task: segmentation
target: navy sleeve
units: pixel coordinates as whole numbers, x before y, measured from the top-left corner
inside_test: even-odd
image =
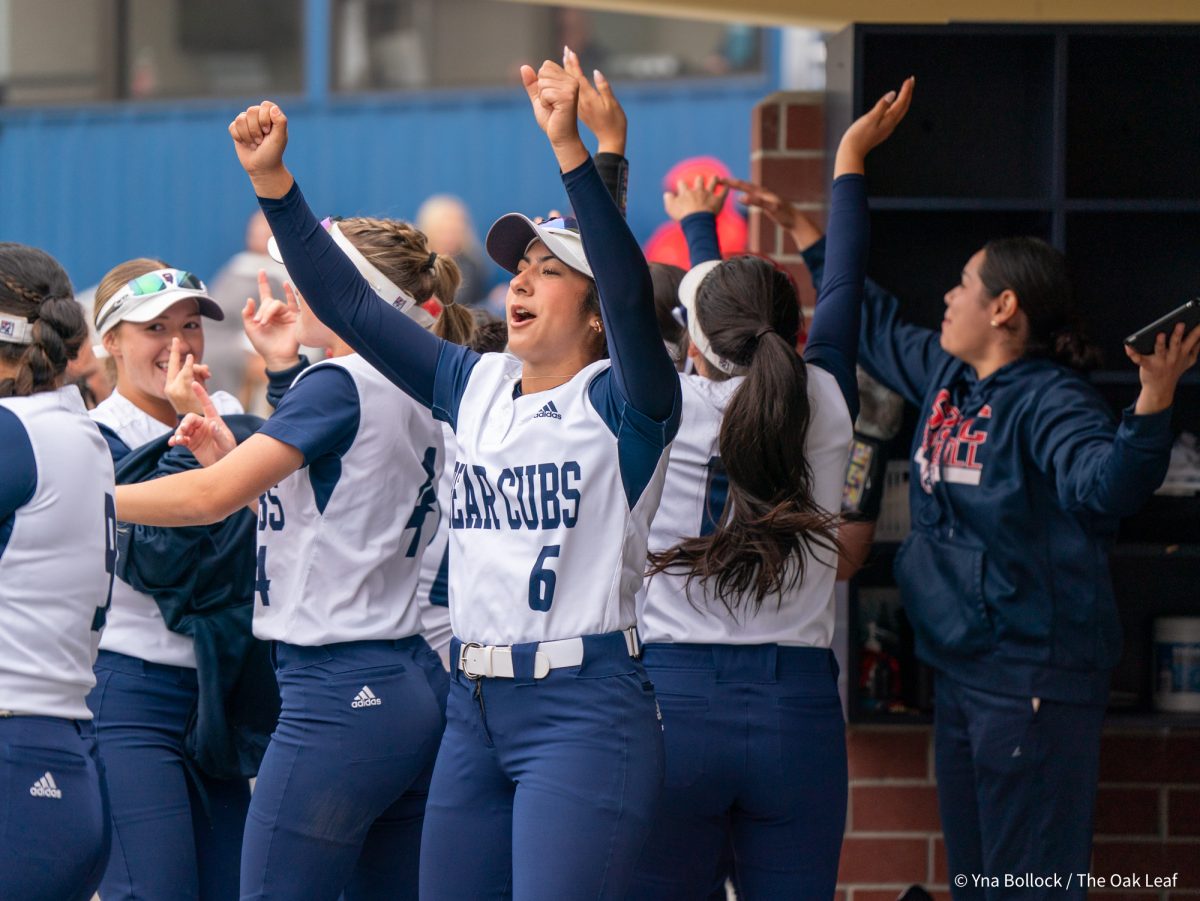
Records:
[[[609,193],[622,215],[627,215],[628,160],[623,156],[615,153],[599,152],[594,157],[596,168]]]
[[[721,259],[721,255],[715,215],[707,212],[697,212],[684,217],[679,223],[686,239],[689,253],[690,265],[694,267],[703,262]]]
[[[869,243],[869,221],[865,177],[860,174],[846,174],[835,180],[831,192],[829,226],[826,242],[824,271],[804,352],[805,361],[828,371],[837,379],[853,420],[857,417],[858,399],[856,365],[867,254]]]
[[[313,215],[296,183],[287,194],[280,199],[258,198],[293,280],[315,315],[396,385],[425,406],[434,406],[435,382],[439,367],[453,360],[457,365],[446,367],[464,381],[447,394],[455,400],[454,413],[472,365],[479,359],[475,352],[436,337],[377,295]]]
[[[3,470],[3,476],[0,480],[0,530],[4,521],[8,520],[16,510],[30,501],[35,493],[37,482],[36,459],[26,430],[18,417],[6,408],[0,406],[0,466]]]
[[[277,371],[267,370],[268,384],[266,394],[268,403],[276,409],[298,375],[310,365],[308,359],[302,355],[298,363],[286,369]]]
[[[947,354],[940,349],[939,337],[936,332],[903,322],[899,316],[899,299],[872,280],[866,279],[864,284],[862,318],[859,335],[858,362],[876,379],[914,405],[919,405],[934,370],[946,362]],[[825,237],[801,252],[815,287],[820,292],[823,286],[826,248]]]
[[[666,424],[672,438],[677,427],[680,389],[677,373],[659,333],[653,302],[653,289],[648,266],[641,249],[589,159],[562,178],[580,226],[585,253],[594,274],[608,338],[608,348],[612,363],[612,387],[632,408],[655,422]]]
[[[121,460],[131,452],[131,448],[109,427],[105,425],[97,423],[97,426],[109,449],[113,459],[114,465],[119,464]]]
[[[352,376],[340,366],[323,365],[299,380],[283,397],[276,411],[259,431],[298,450],[303,454],[306,467],[322,456],[330,455],[341,456],[350,448],[358,432],[360,421],[360,398]]]
[[[1037,469],[1053,478],[1060,501],[1066,509],[1120,517],[1135,514],[1166,477],[1172,442],[1171,409],[1148,415],[1135,415],[1132,408],[1125,410],[1120,423],[1115,429],[1108,406],[1092,387],[1080,379],[1072,379],[1066,384],[1038,394],[1029,440],[1032,458]]]

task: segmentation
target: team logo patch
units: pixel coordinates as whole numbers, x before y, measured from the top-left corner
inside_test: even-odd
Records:
[[[544,405],[539,412],[535,414],[533,418],[551,418],[557,420],[562,420],[562,416],[558,411],[553,401]]]
[[[48,770],[41,778],[34,783],[29,790],[30,794],[34,797],[54,799],[62,799],[62,792],[57,786],[51,773]]]
[[[15,336],[15,322],[7,319],[0,319],[0,335],[11,337]]]
[[[360,691],[355,697],[351,704],[351,708],[361,708],[381,705],[382,701],[375,695],[368,686],[364,685]]]

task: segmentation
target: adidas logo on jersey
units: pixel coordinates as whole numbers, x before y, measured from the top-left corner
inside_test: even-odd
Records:
[[[58,799],[62,799],[62,792],[57,786],[51,773],[47,771],[44,776],[37,780],[29,790],[31,795],[35,797]]]
[[[552,418],[560,421],[563,418],[552,401],[544,405],[539,412],[535,414],[533,418]]]
[[[364,685],[360,691],[355,697],[351,704],[351,708],[360,708],[381,705],[382,701],[373,693],[369,687]]]

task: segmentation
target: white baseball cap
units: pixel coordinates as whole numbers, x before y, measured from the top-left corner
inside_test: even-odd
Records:
[[[718,259],[701,263],[689,270],[682,279],[677,293],[686,313],[686,325],[689,337],[706,361],[726,374],[735,375],[745,373],[743,368],[717,354],[712,348],[700,324],[697,312],[697,293],[703,281],[723,261]]]
[[[122,286],[103,306],[95,317],[96,334],[101,337],[122,321],[141,323],[153,320],[179,301],[187,299],[196,299],[201,315],[219,321],[225,318],[220,306],[208,295],[206,286],[198,277],[186,271],[172,268],[163,268],[141,275]]]
[[[518,265],[532,243],[540,239],[555,257],[572,269],[590,278],[595,278],[585,255],[577,221],[572,218],[557,218],[538,223],[519,213],[511,213],[498,218],[489,231],[485,242],[488,255],[505,270],[516,274]]]

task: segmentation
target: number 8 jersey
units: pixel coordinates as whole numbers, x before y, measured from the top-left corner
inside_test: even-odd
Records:
[[[635,623],[634,597],[643,580],[649,524],[661,494],[667,456],[661,423],[653,422],[619,399],[608,380],[609,361],[591,363],[563,385],[528,395],[517,395],[522,362],[507,354],[484,354],[472,368],[458,403],[455,430],[459,444],[450,511],[449,597],[453,633],[464,642],[507,645],[619,631]],[[434,408],[453,409],[453,400]]]
[[[397,639],[420,633],[421,621],[415,598],[422,555],[438,524],[437,481],[443,465],[442,426],[424,409],[356,354],[323,361],[300,374],[261,433],[299,449],[306,464],[260,498],[254,635],[305,647],[352,641]]]

